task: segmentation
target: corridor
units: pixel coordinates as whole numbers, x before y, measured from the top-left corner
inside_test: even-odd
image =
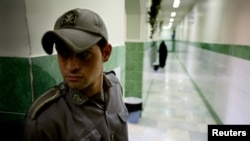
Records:
[[[151,77],[152,81],[149,86],[148,91],[144,91],[146,96],[143,105],[143,111],[140,119],[138,123],[128,123],[129,135],[130,141],[207,141],[207,124],[215,124],[215,121],[211,115],[208,110],[195,87],[191,79],[174,53],[169,53],[166,65],[164,69],[159,69],[157,72],[153,70],[144,76]]]

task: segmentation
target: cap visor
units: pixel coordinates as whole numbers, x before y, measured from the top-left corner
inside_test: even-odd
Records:
[[[66,29],[54,30],[56,31],[50,31],[46,32],[42,38],[42,45],[46,53],[51,54],[53,53],[53,47],[55,42],[58,38],[60,39],[70,48],[75,52],[78,53],[82,52],[96,44],[102,37],[98,35],[75,29],[68,29],[64,28]]]

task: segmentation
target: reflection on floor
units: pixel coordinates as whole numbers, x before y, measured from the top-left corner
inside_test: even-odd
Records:
[[[165,68],[163,70],[162,68],[157,71],[153,71],[149,72],[146,76],[151,77],[152,81],[145,101],[143,104],[143,111],[140,119],[138,123],[128,123],[129,137],[130,141],[207,141],[207,124],[215,124],[215,122],[195,88],[191,80],[178,60],[173,54],[169,54]]]

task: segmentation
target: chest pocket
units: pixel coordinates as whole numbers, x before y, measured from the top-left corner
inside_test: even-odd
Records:
[[[89,134],[88,134],[84,137],[78,140],[79,141],[101,141],[101,136],[99,132],[98,133],[97,129],[92,130]]]

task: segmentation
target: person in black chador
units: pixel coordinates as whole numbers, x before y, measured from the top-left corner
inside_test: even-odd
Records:
[[[166,45],[164,41],[163,40],[160,44],[158,52],[159,52],[159,65],[158,65],[153,68],[156,70],[158,70],[159,67],[164,68],[165,66],[168,53],[167,45]]]
[[[162,68],[166,67],[165,66],[168,53],[167,47],[165,43],[163,42],[165,41],[162,41],[159,48],[159,66]]]

